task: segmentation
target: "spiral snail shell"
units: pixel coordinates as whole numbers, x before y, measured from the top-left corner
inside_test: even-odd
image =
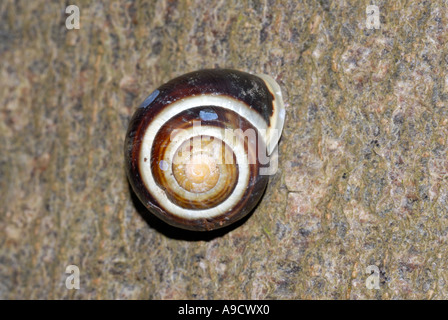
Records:
[[[150,94],[135,112],[129,124],[125,142],[125,159],[127,175],[133,190],[149,211],[168,223],[181,228],[200,231],[212,230],[226,226],[240,219],[250,212],[259,201],[268,182],[269,157],[275,149],[283,127],[285,114],[280,87],[270,76],[256,75],[229,69],[215,69],[191,72],[171,80]]]

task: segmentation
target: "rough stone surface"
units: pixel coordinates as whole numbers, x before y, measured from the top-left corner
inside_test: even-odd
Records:
[[[0,1],[0,235],[0,298],[74,299],[103,298],[196,299],[448,299],[448,208],[448,73],[448,10],[446,1],[303,1],[150,1],[80,1],[81,30],[67,30],[64,1]],[[176,230],[151,217],[131,193],[123,167],[123,141],[129,118],[142,100],[157,86],[182,73],[208,67],[227,67],[274,76],[283,89],[287,106],[286,126],[279,147],[279,171],[271,179],[263,200],[251,216],[230,229],[205,234]],[[67,265],[78,265],[81,273],[80,290],[68,290],[65,286]],[[375,4],[380,8],[381,29],[366,29],[366,5]],[[379,289],[366,288],[369,265],[379,267]]]

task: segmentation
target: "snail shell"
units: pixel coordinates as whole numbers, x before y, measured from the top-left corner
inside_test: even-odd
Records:
[[[230,69],[217,69],[192,72],[176,78],[161,86],[147,97],[134,114],[129,125],[125,142],[125,159],[127,175],[133,189],[145,206],[154,214],[169,224],[186,229],[202,231],[217,229],[233,223],[248,214],[260,200],[268,181],[268,175],[269,157],[276,147],[284,123],[285,113],[280,88],[271,77],[264,75],[254,75]]]

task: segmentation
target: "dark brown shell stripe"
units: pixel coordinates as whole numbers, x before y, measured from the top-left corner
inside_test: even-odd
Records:
[[[151,104],[151,111],[154,116],[166,105],[186,97],[205,94],[221,95],[228,96],[245,103],[248,106],[259,113],[269,126],[271,117],[274,111],[272,108],[274,96],[261,78],[250,74],[235,70],[225,69],[206,69],[185,74],[170,81],[158,88],[159,94],[157,98]],[[144,108],[148,106],[141,105]]]

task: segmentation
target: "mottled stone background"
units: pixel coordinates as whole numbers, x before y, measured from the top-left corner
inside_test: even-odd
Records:
[[[0,237],[0,298],[76,299],[133,298],[166,299],[246,299],[448,299],[448,161],[447,157],[448,115],[448,7],[446,1],[273,1],[269,0],[229,1],[35,1],[1,0],[0,5]],[[142,100],[157,86],[180,74],[206,67],[227,67],[274,76],[282,87],[287,105],[287,120],[280,146],[280,169],[271,179],[263,200],[251,216],[232,228],[207,234],[179,231],[150,216],[130,191],[123,167],[123,141],[129,118]],[[81,29],[66,30],[66,5],[77,4],[81,12]],[[81,290],[67,290],[65,266],[75,264],[81,271]],[[379,5],[381,26],[379,30],[366,29],[366,5]],[[366,289],[367,267],[374,264],[380,268],[380,289]]]

